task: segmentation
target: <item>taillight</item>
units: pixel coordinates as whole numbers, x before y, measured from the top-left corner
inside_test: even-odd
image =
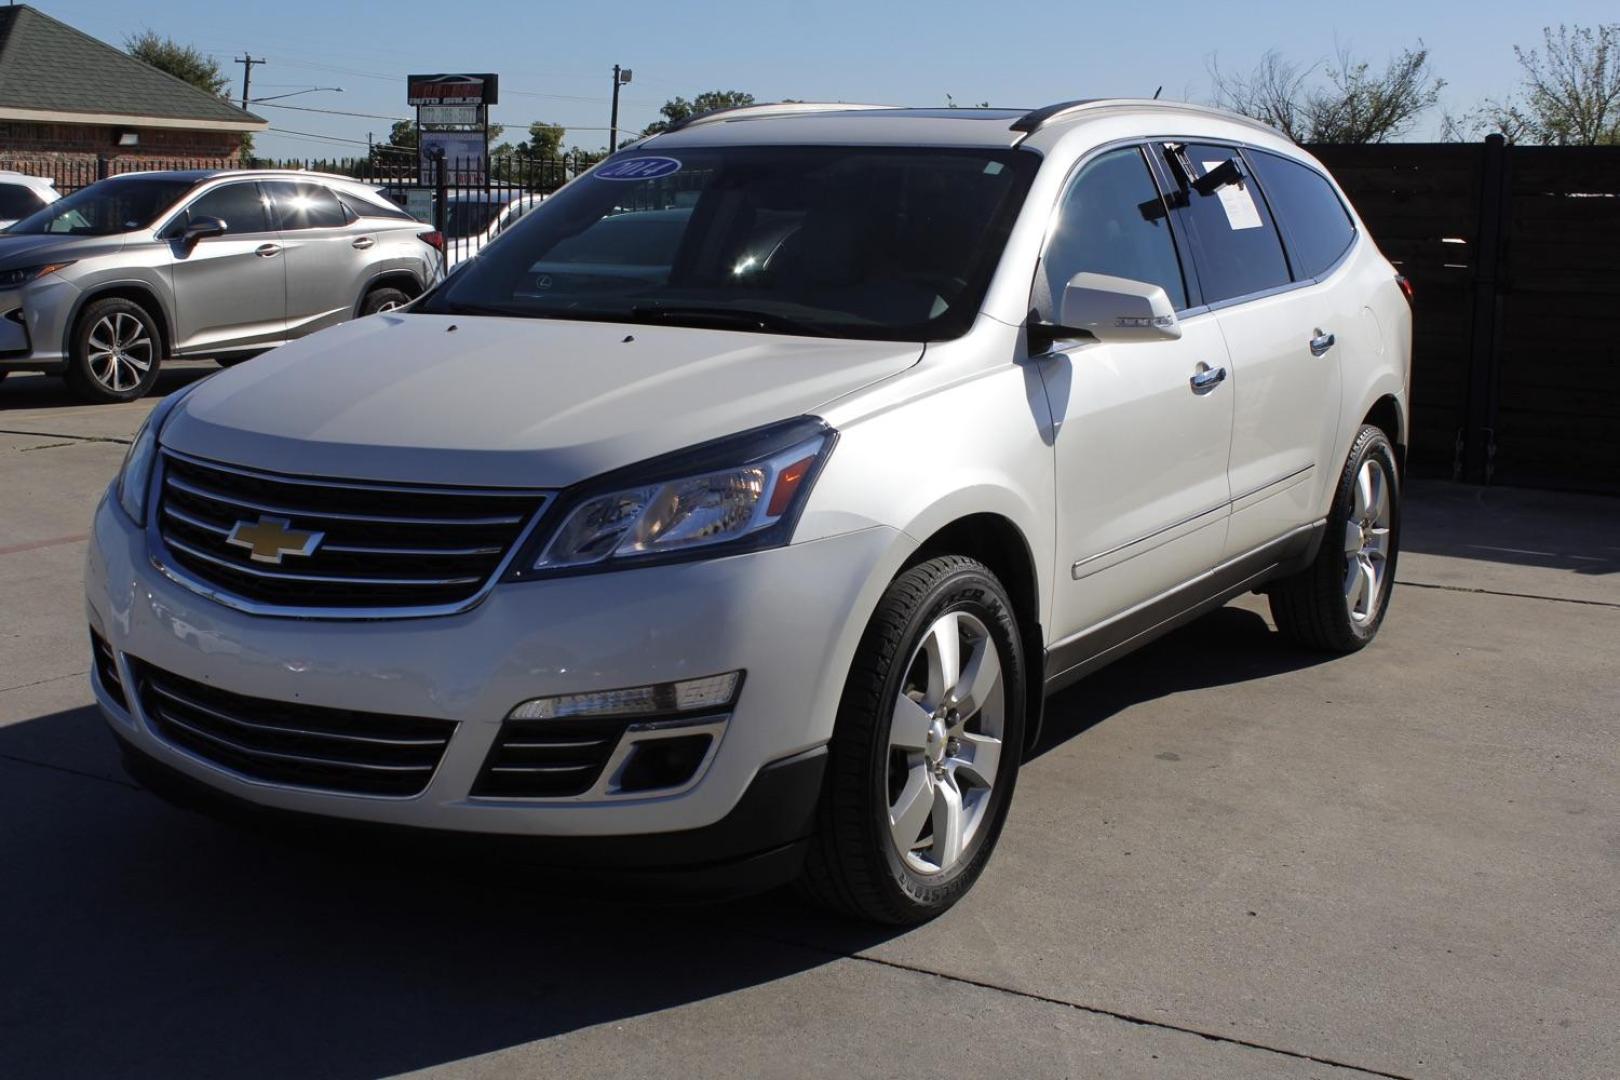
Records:
[[[1396,282],[1410,305],[1415,302],[1415,294],[1413,286],[1411,282],[1405,275],[1396,274]]]
[[[443,235],[438,230],[432,230],[419,233],[417,235],[419,239],[441,252],[445,250],[445,244]]]

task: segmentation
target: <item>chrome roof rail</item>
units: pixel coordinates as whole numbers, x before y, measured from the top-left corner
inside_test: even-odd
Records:
[[[1259,120],[1217,107],[1157,99],[1101,98],[1097,99],[1078,99],[1049,105],[1029,112],[1015,120],[1010,126],[1010,130],[1030,135],[1056,120],[1069,118],[1070,114],[1097,109],[1116,107],[1151,109],[1173,112],[1189,112],[1239,123],[1273,134],[1282,134],[1278,129]]]
[[[800,114],[845,111],[889,109],[898,107],[890,105],[834,102],[781,102],[729,107],[711,110],[674,122],[664,129],[662,133],[670,133],[706,123],[743,118],[785,117]]]

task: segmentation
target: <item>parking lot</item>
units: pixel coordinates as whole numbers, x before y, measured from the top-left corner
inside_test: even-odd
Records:
[[[0,390],[0,1055],[0,1075],[365,1076],[418,1070],[445,1076],[588,1075],[1339,1077],[1615,1077],[1620,1059],[1620,502],[1597,497],[1414,483],[1393,610],[1374,647],[1327,663],[1279,644],[1257,597],[1221,610],[1052,699],[1044,744],[1026,765],[1000,851],[976,891],[938,922],[901,934],[839,924],[780,894],[714,908],[568,898],[535,877],[317,850],[235,831],[167,807],[126,779],[90,698],[80,573],[89,514],[153,397],[127,406],[80,406],[51,378],[13,375]],[[215,370],[205,361],[166,369],[159,394]]]

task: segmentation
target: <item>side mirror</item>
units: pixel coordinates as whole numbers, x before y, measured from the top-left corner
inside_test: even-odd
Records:
[[[1151,341],[1180,339],[1181,331],[1174,309],[1163,287],[1135,280],[1088,272],[1075,275],[1065,287],[1060,306],[1059,319],[1062,329],[1083,331],[1096,340],[1107,342]]]
[[[190,248],[202,239],[225,235],[227,228],[225,221],[215,217],[201,216],[191,219],[182,231],[180,239],[185,247]]]

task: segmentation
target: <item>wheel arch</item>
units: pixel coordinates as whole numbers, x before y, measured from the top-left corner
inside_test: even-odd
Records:
[[[1407,446],[1406,419],[1400,401],[1393,393],[1386,393],[1376,399],[1366,412],[1362,423],[1377,426],[1389,437],[1397,452],[1397,463],[1404,470]]]
[[[161,350],[160,363],[172,355],[175,338],[171,312],[157,290],[148,283],[140,281],[119,281],[105,283],[88,289],[77,299],[64,325],[63,332],[62,355],[71,362],[77,328],[84,311],[92,303],[111,298],[124,299],[141,306],[153,316],[158,328]]]
[[[1040,581],[1033,552],[1022,530],[1008,517],[992,512],[976,512],[954,519],[928,535],[908,557],[895,575],[934,557],[950,554],[968,556],[986,565],[1004,585],[1013,603],[1025,654],[1026,725],[1025,750],[1034,746],[1039,737],[1044,704],[1044,636],[1040,618]]]
[[[364,305],[367,297],[378,288],[397,288],[406,293],[409,298],[414,299],[422,294],[424,287],[416,274],[408,269],[397,268],[379,271],[367,280],[356,301],[353,310],[357,318]]]

